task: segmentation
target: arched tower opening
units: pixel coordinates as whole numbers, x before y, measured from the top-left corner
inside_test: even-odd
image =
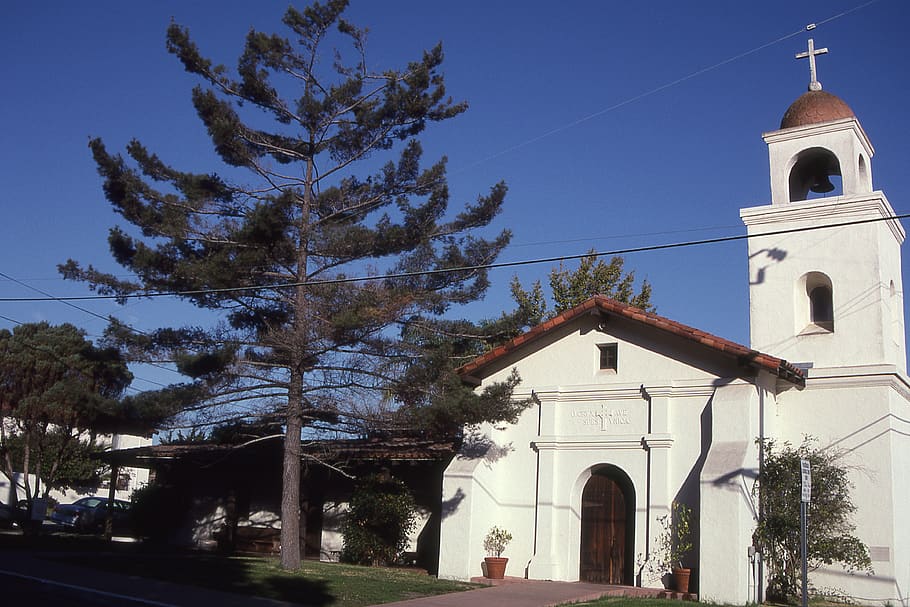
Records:
[[[836,196],[844,194],[841,182],[841,167],[837,156],[831,151],[822,147],[812,147],[799,152],[795,158],[789,176],[789,202],[803,201],[821,195],[829,195]]]

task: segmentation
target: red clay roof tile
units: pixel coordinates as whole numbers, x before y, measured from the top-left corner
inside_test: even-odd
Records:
[[[486,367],[519,347],[538,339],[552,330],[573,320],[590,310],[595,308],[608,315],[615,315],[702,345],[717,352],[737,358],[742,364],[751,368],[765,370],[798,386],[805,386],[805,378],[801,370],[785,360],[777,358],[725,339],[606,297],[597,295],[587,300],[578,306],[562,313],[506,343],[479,357],[459,368],[458,372],[462,377],[477,375],[477,371]]]

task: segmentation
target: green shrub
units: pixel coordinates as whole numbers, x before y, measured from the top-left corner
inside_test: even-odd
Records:
[[[171,538],[180,527],[185,523],[187,514],[190,509],[190,500],[185,494],[172,486],[150,484],[133,492],[131,514],[134,531],[141,537],[156,542],[164,542]]]
[[[360,480],[355,487],[350,503],[350,508],[342,525],[344,540],[341,561],[365,565],[390,565],[398,562],[407,545],[409,535],[415,527],[416,505],[408,489],[400,480],[373,475]]]
[[[800,459],[807,459],[811,462],[812,498],[808,508],[808,566],[811,571],[822,565],[840,564],[849,571],[871,571],[871,562],[866,545],[855,536],[852,515],[855,510],[851,495],[852,485],[848,477],[849,469],[836,450],[815,448],[813,438],[807,437],[800,446],[794,447],[788,443],[778,446],[772,441],[761,442],[760,446],[764,451],[764,464],[755,487],[760,498],[761,518],[754,535],[754,541],[762,552],[769,568],[767,595],[771,601],[798,603],[801,592],[801,544],[800,521],[801,482]]]

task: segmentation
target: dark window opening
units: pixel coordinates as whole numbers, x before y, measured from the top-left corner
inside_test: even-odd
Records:
[[[833,330],[833,306],[831,290],[825,286],[817,286],[809,291],[810,309],[810,320],[815,324],[829,330]]]
[[[600,356],[600,370],[608,370],[617,371],[617,352],[618,348],[616,343],[612,343],[610,344],[604,344],[598,345]]]

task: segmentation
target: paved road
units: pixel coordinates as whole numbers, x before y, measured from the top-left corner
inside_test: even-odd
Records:
[[[150,607],[148,602],[137,602],[131,597],[64,585],[40,581],[32,577],[21,577],[0,571],[0,594],[4,605],[17,606],[54,607],[62,606],[73,607]],[[160,607],[165,604],[156,603]]]
[[[295,604],[189,586],[183,586],[161,581],[106,572],[48,559],[22,551],[0,551],[0,604],[14,606],[95,606],[123,605],[129,607],[205,607],[211,605],[219,607],[300,607]],[[29,594],[33,590],[36,594],[34,598]]]

